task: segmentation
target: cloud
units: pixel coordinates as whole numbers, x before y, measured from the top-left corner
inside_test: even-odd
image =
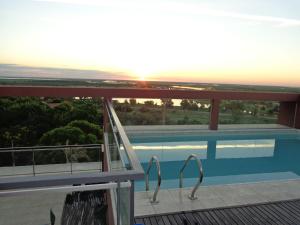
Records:
[[[109,0],[111,1],[103,0],[35,0],[41,2],[48,2],[70,4],[90,5],[95,6],[101,6],[123,8],[134,10],[146,10],[165,11],[179,13],[195,14],[236,19],[255,22],[262,23],[267,23],[272,24],[279,27],[291,27],[300,26],[300,20],[298,19],[287,18],[281,17],[250,14],[237,12],[227,11],[211,8],[208,4],[200,3],[187,3],[173,2],[153,1],[149,2],[140,0],[141,1],[130,1]]]
[[[13,64],[0,64],[0,77],[30,77],[53,78],[65,78],[88,79],[129,79],[130,77],[123,73],[116,73],[104,71],[92,70],[69,69],[65,68],[58,68],[40,67],[36,67],[24,66]]]

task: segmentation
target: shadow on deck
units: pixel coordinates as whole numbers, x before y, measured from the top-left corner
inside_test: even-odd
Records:
[[[140,216],[135,218],[135,223],[147,225],[202,225],[238,225],[242,224],[247,225],[289,225],[287,224],[294,225],[300,224],[300,199],[292,200],[246,205],[222,208],[217,208],[201,210],[195,210],[191,211],[161,214],[146,216]]]

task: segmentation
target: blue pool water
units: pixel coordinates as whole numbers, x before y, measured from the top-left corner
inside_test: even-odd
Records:
[[[236,183],[255,182],[273,180],[296,179],[300,178],[300,138],[295,134],[279,134],[274,135],[270,134],[262,135],[239,135],[205,136],[178,136],[144,137],[137,137],[131,138],[131,142],[140,161],[145,171],[148,165],[148,162],[152,155],[156,155],[159,158],[161,166],[162,182],[161,188],[178,188],[179,180],[178,181],[179,172],[185,160],[190,154],[194,153],[200,158],[203,165],[204,175],[203,185],[227,184]],[[195,161],[193,159],[184,171],[184,187],[192,187],[196,182],[198,172]],[[150,187],[155,189],[156,181],[156,169],[154,165],[150,173]],[[145,190],[144,181],[138,181],[136,184],[136,190],[140,191]]]

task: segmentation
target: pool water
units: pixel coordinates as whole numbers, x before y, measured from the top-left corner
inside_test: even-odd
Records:
[[[196,154],[201,160],[204,172],[204,177],[202,185],[210,185],[255,182],[274,180],[296,179],[300,178],[300,138],[296,135],[277,135],[244,135],[200,136],[172,136],[131,138],[132,144],[145,172],[149,161],[152,155],[156,155],[160,161],[162,180],[161,188],[179,188],[179,172],[184,163],[185,159],[191,154]],[[198,169],[195,161],[191,160],[184,172],[184,187],[192,187],[196,183],[198,175]],[[150,172],[150,187],[154,190],[157,180],[157,174],[155,165],[154,165]],[[139,191],[145,190],[145,185],[143,180],[136,182],[136,190]]]

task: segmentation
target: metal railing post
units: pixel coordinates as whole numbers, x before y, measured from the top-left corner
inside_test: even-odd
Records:
[[[135,190],[134,185],[134,180],[131,180],[130,195],[130,215],[129,213],[130,217],[130,225],[133,225],[134,223],[134,188]]]
[[[101,144],[100,148],[98,149],[100,149],[99,156],[99,170],[103,172],[104,170],[104,144]],[[103,139],[104,141],[104,138]]]
[[[120,183],[118,180],[117,185],[117,191],[116,189],[117,195],[117,225],[120,225],[120,207],[121,209],[120,205],[121,207],[120,196],[121,198],[120,189]]]
[[[32,149],[32,158],[33,172],[34,177],[36,175],[35,168],[35,162],[34,153],[34,149]]]
[[[12,157],[13,167],[17,166],[15,164],[15,156],[14,152],[15,154],[14,149],[12,149]]]
[[[70,146],[70,161],[71,173],[71,175],[73,171],[73,167],[72,160],[73,162],[72,158],[73,154],[73,150]]]

